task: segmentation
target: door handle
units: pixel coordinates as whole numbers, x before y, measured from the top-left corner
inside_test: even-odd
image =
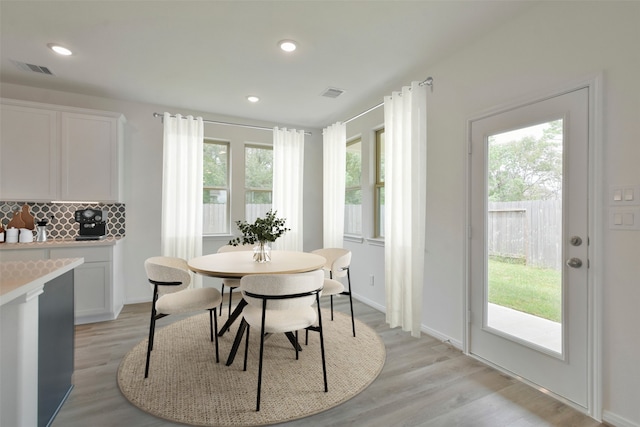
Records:
[[[577,258],[572,258],[568,260],[567,259],[566,265],[572,268],[578,268],[582,266],[582,262],[581,259]]]

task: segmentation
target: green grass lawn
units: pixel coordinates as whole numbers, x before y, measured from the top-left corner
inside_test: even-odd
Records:
[[[557,322],[561,322],[561,271],[532,267],[524,265],[490,260],[488,268],[489,274],[489,302],[520,311]]]

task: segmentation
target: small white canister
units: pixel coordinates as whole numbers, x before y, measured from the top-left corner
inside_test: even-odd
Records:
[[[6,230],[6,242],[9,243],[17,243],[18,241],[19,230],[16,228],[10,228]]]
[[[21,228],[20,230],[19,239],[20,243],[32,243],[33,241],[33,231],[25,228]]]

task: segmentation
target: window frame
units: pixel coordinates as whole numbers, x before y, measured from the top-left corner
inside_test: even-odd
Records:
[[[362,138],[359,134],[358,136],[353,137],[346,142],[346,151],[349,152],[349,146],[354,145],[358,143],[360,144],[360,178],[359,182],[357,186],[348,186],[345,179],[345,207],[346,205],[346,196],[349,191],[360,190],[360,206],[362,206],[362,193],[363,189],[362,180],[362,142]],[[362,211],[360,214],[360,232],[358,233],[347,232],[345,228],[342,233],[346,236],[362,236],[363,231],[362,222]],[[346,220],[346,214],[345,217]]]
[[[271,188],[269,189],[258,187],[247,187],[247,149],[249,148],[265,150],[269,150],[273,153],[273,146],[268,144],[248,142],[246,142],[243,149],[244,171],[243,170],[244,178],[244,191],[243,204],[245,212],[244,217],[246,221],[252,222],[255,220],[247,217],[247,196],[249,192],[258,193],[270,193],[270,199],[273,200],[273,169],[272,167]],[[273,156],[272,159],[273,162]]]
[[[230,141],[208,137],[203,138],[203,155],[204,153],[204,147],[208,144],[222,145],[226,147],[226,186],[206,186],[203,178],[202,188],[203,208],[204,210],[204,191],[211,190],[223,191],[227,193],[226,209],[226,220],[224,226],[225,230],[220,232],[206,232],[204,225],[205,218],[203,213],[203,236],[218,236],[230,234],[231,193],[230,177],[231,173],[231,146]],[[204,160],[203,162],[203,174],[204,172]]]
[[[374,131],[375,147],[375,171],[374,194],[374,238],[379,239],[384,239],[384,224],[381,224],[380,212],[381,204],[380,197],[381,191],[384,191],[385,184],[384,179],[384,165],[382,162],[384,154],[384,135],[385,129],[382,127]]]

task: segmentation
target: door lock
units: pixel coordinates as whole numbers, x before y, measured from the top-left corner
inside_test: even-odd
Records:
[[[567,259],[566,265],[572,268],[578,268],[582,266],[582,262],[581,259],[577,258],[572,258],[568,260]]]
[[[578,236],[572,236],[570,239],[570,244],[573,246],[580,246],[582,243],[582,239]]]

